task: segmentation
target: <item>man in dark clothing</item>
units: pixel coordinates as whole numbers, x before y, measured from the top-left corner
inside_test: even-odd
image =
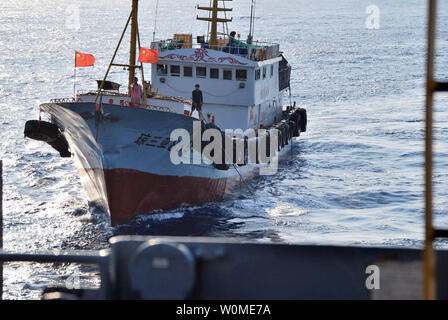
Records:
[[[202,119],[201,108],[202,110],[203,98],[202,91],[198,88],[200,88],[199,84],[197,84],[195,85],[195,89],[192,93],[192,107],[190,115],[192,115],[193,111],[196,110],[198,111],[200,119],[201,117]]]
[[[236,36],[236,32],[234,31],[233,30],[230,34],[229,41],[231,47],[233,47],[237,46]]]

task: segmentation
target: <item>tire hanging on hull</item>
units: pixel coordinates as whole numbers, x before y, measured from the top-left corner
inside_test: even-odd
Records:
[[[26,122],[24,132],[25,137],[35,140],[39,141],[43,141],[47,143],[52,147],[59,152],[61,157],[70,157],[71,155],[69,148],[68,142],[62,134],[59,129],[56,125],[49,122],[37,120],[30,120]]]
[[[307,113],[306,109],[300,108],[296,111],[300,116],[300,125],[301,123],[300,130],[302,132],[306,132],[307,128]]]
[[[217,163],[213,162],[213,166],[218,170],[226,171],[230,168],[230,164],[226,163],[225,155],[225,142],[226,136],[225,134],[219,127],[212,123],[208,123],[203,126],[202,127],[202,132],[201,136],[206,130],[211,129],[215,129],[219,131],[221,135],[221,139],[222,155],[220,162],[221,163]],[[201,153],[204,148],[209,144],[213,142],[213,140],[209,142],[205,141],[202,141],[201,149]],[[213,153],[212,156],[214,156]]]

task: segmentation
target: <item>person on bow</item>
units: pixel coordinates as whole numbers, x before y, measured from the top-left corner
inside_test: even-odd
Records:
[[[134,76],[134,80],[131,86],[131,102],[132,106],[140,106],[142,101],[143,93],[142,87],[139,83],[138,85],[138,78]]]

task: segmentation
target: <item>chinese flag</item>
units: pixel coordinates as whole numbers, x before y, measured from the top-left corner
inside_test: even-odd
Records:
[[[95,59],[93,55],[89,54],[87,54],[75,51],[75,67],[86,67],[93,66],[95,62]]]
[[[158,51],[141,47],[140,50],[139,60],[137,61],[144,63],[150,63],[154,64],[158,62]]]

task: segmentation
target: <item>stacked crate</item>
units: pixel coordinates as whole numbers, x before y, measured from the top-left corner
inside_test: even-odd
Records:
[[[192,48],[192,34],[174,34],[173,39],[176,40],[182,40],[183,42],[182,48]]]

